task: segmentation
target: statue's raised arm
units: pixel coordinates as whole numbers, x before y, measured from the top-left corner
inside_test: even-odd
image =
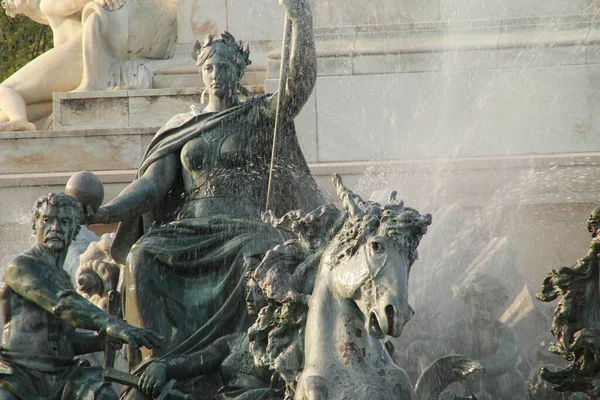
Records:
[[[284,60],[285,52],[281,55],[281,62],[288,62],[287,78],[280,89],[283,94],[281,107],[282,117],[293,119],[300,111],[312,93],[317,76],[316,63],[316,53],[314,41],[312,12],[309,0],[279,0],[291,25],[291,35],[289,45],[289,60]],[[278,96],[274,96],[269,105],[269,111],[274,116]]]
[[[76,14],[80,15],[82,11],[88,3],[98,3],[99,6],[102,6],[111,11],[119,9],[125,4],[125,0],[97,0],[93,1],[87,0],[68,0],[54,1],[50,2],[45,0],[40,3],[43,13],[57,17],[68,17]]]

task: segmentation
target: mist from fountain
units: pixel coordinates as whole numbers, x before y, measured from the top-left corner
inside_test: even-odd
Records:
[[[372,193],[371,200],[384,201],[392,190],[397,190],[408,205],[433,214],[433,224],[419,246],[419,261],[412,267],[410,297],[416,314],[400,339],[393,341],[399,365],[407,361],[415,377],[440,354],[423,354],[417,359],[408,360],[402,353],[416,340],[432,340],[443,334],[448,324],[463,317],[468,311],[455,293],[479,273],[493,275],[506,286],[508,300],[496,317],[514,329],[519,336],[519,369],[525,379],[540,362],[562,363],[562,359],[545,351],[553,338],[550,332],[554,305],[543,304],[534,298],[546,273],[563,265],[569,265],[586,252],[589,239],[585,226],[587,215],[594,207],[586,187],[597,173],[583,165],[585,158],[571,161],[546,161],[544,157],[526,153],[553,153],[547,144],[559,136],[572,121],[582,121],[573,127],[574,133],[567,141],[574,144],[586,134],[586,121],[590,120],[589,110],[573,108],[572,118],[560,127],[542,116],[569,107],[565,101],[576,92],[567,68],[541,68],[547,60],[549,45],[546,36],[563,28],[558,21],[554,27],[540,18],[538,29],[530,30],[531,40],[527,48],[499,51],[496,57],[502,57],[504,65],[497,69],[484,66],[474,68],[467,54],[473,54],[450,28],[442,33],[439,57],[430,57],[438,66],[431,65],[426,87],[419,88],[422,93],[397,93],[400,102],[407,98],[415,101],[410,121],[401,121],[393,111],[395,103],[377,113],[387,121],[384,125],[397,135],[398,142],[380,150],[381,159],[423,160],[391,166],[382,164],[368,168],[355,188],[357,192]],[[483,156],[497,157],[496,163],[482,168],[488,170],[469,183],[461,171],[465,164],[485,163]],[[452,26],[468,2],[442,2],[442,14],[450,17],[440,23]],[[498,21],[498,30],[509,31],[517,21]],[[555,85],[548,85],[549,74],[555,74]],[[582,43],[573,47],[574,51],[585,51]],[[484,58],[485,48],[479,48],[479,57]],[[533,128],[536,133],[528,136],[526,130]],[[400,142],[404,150],[394,152]],[[370,132],[373,142],[378,132]],[[504,130],[507,135],[492,135]],[[523,390],[514,397],[526,396]],[[498,178],[497,185],[489,181]]]

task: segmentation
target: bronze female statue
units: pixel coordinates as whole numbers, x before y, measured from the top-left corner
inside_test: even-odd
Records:
[[[227,334],[244,331],[248,326],[244,303],[244,272],[259,262],[265,252],[283,240],[282,233],[259,220],[265,206],[277,96],[283,96],[280,114],[282,125],[278,137],[270,208],[278,214],[294,209],[312,209],[325,202],[311,175],[295,135],[293,121],[310,95],[316,79],[316,57],[312,28],[312,16],[309,0],[286,0],[282,3],[292,24],[289,76],[286,86],[277,94],[252,97],[242,101],[238,95],[240,80],[249,61],[249,52],[227,32],[217,39],[211,36],[193,48],[209,100],[203,109],[176,116],[156,134],[148,148],[134,181],[116,198],[95,212],[88,210],[89,223],[121,222],[111,250],[113,258],[125,264],[123,272],[124,318],[132,324],[152,329],[165,335],[169,340],[159,352],[153,351],[152,356],[162,355],[192,335],[193,346],[200,348]]]

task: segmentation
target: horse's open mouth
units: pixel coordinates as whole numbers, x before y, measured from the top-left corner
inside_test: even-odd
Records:
[[[377,339],[381,339],[386,336],[386,334],[382,329],[377,318],[377,317],[374,312],[371,312],[370,314],[368,330],[369,334],[373,337]]]

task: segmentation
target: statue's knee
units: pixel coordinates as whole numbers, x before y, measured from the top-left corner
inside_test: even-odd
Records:
[[[126,264],[129,272],[134,277],[138,275],[141,271],[144,266],[148,264],[147,256],[141,248],[137,247],[133,247],[128,256]]]
[[[110,11],[101,8],[102,6],[97,7],[97,3],[91,2],[84,10],[82,17],[84,21],[84,35],[92,34],[94,37],[85,37],[84,42],[88,41],[101,40],[106,44],[105,50],[111,53],[115,52],[121,56],[131,56],[122,50],[128,46],[124,46],[123,38],[129,34],[127,29],[130,25],[129,14],[126,10],[127,5],[118,10]]]
[[[9,77],[8,79],[0,84],[0,95],[3,96],[8,96],[17,94],[18,96],[18,90],[14,87],[18,84],[15,82]]]
[[[89,14],[85,17],[84,26],[85,30],[94,29],[92,30],[100,29],[101,25],[101,19],[99,15],[97,13],[93,12],[89,12]]]
[[[157,262],[155,256],[149,254],[141,247],[134,246],[127,257],[126,267],[131,278],[135,280],[142,279],[148,279],[149,274],[154,277],[162,272],[158,266],[161,262]]]

